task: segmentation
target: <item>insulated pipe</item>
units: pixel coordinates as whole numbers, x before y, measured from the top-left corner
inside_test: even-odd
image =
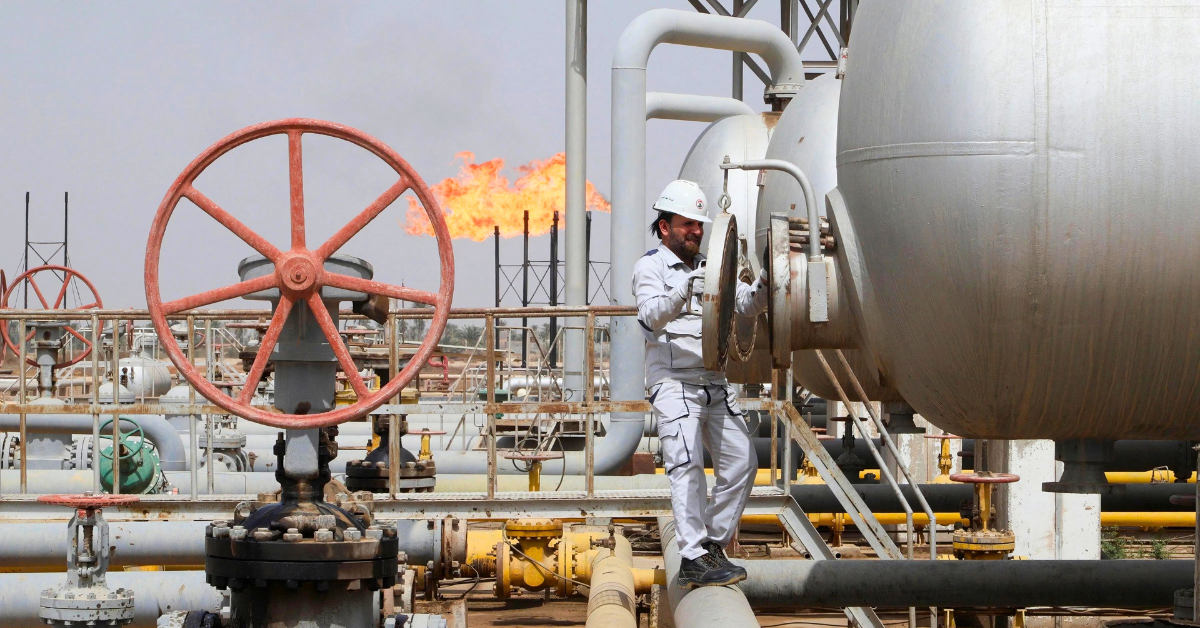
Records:
[[[613,303],[623,305],[636,305],[629,288],[634,264],[644,251],[646,215],[646,68],[651,53],[657,45],[667,43],[759,54],[766,61],[772,80],[768,90],[784,96],[799,89],[805,82],[804,66],[795,45],[779,28],[762,21],[711,15],[679,10],[657,9],[644,13],[631,22],[619,39],[612,64],[611,127],[611,199],[612,203],[610,253]],[[638,324],[630,317],[614,317],[610,324],[611,350],[611,398],[616,401],[641,400],[645,398],[645,346]],[[627,422],[636,422],[640,434],[644,417],[639,413],[614,413],[609,425],[610,433]]]
[[[638,622],[636,611],[636,588],[632,568],[632,550],[628,540],[622,536],[616,536],[615,541],[615,548],[611,550],[601,548],[592,561],[589,583],[588,608],[586,624],[587,628],[637,628]],[[566,560],[566,556],[559,559]]]
[[[676,628],[726,628],[758,625],[753,610],[741,590],[736,586],[708,586],[686,591],[678,586],[678,572],[680,568],[680,558],[674,523],[672,517],[658,517],[658,523],[667,581],[666,586],[670,608]],[[903,561],[889,561],[890,564]]]
[[[128,522],[109,522],[110,553],[109,568],[137,565],[203,565],[206,521]],[[66,524],[59,522],[43,523],[12,523],[3,525],[4,534],[0,536],[0,572],[42,572],[63,571],[66,565],[67,547]]]
[[[154,444],[159,456],[161,468],[166,471],[179,471],[187,469],[186,449],[178,433],[162,415],[124,415],[119,429],[125,431],[134,429],[134,424],[125,419],[133,419],[141,426],[147,439]],[[26,427],[27,433],[80,434],[93,434],[93,417],[88,415],[58,414],[28,414]],[[0,431],[18,431],[20,427],[19,414],[0,414]]]
[[[160,615],[173,611],[203,610],[215,613],[219,612],[222,599],[221,593],[206,583],[204,571],[111,571],[106,575],[109,589],[126,588],[134,591],[135,616],[132,623],[126,625],[135,628],[155,628]],[[45,628],[45,623],[39,616],[39,592],[49,588],[58,588],[65,580],[64,573],[0,574],[0,624],[6,628]]]
[[[110,567],[155,565],[178,566],[204,565],[204,543],[207,521],[127,521],[110,523]],[[65,524],[60,522],[4,524],[5,534],[0,535],[0,572],[63,571],[67,549]],[[467,530],[465,524],[446,526],[439,520],[415,519],[395,519],[399,549],[407,554],[410,563],[423,565],[431,561],[441,561],[442,544],[448,547],[454,555],[449,557],[453,561],[465,562]]]
[[[588,305],[587,289],[589,266],[587,243],[586,194],[587,4],[586,0],[566,0],[565,83],[565,264],[565,304],[572,306]],[[585,318],[575,317],[567,320],[568,329],[563,331],[564,353],[564,401],[582,401],[585,391]]]
[[[748,579],[738,585],[754,608],[813,608],[865,606],[894,608],[919,607],[959,608],[974,607],[1019,608],[1035,606],[1147,608],[1172,607],[1174,590],[1189,587],[1193,578],[1192,560],[1128,560],[882,561],[733,560],[747,569]]]
[[[685,121],[714,122],[722,118],[740,115],[753,115],[757,113],[748,105],[740,100],[732,98],[659,92],[648,92],[646,96],[646,119],[664,119]]]

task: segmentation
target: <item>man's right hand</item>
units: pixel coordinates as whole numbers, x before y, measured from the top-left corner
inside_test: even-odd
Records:
[[[689,273],[687,280],[676,289],[678,299],[686,302],[689,297],[698,297],[704,293],[704,282],[705,268],[702,266]]]

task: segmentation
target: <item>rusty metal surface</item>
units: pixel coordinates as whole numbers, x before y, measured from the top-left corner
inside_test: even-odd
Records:
[[[41,495],[36,499],[40,503],[81,509],[88,508],[102,508],[137,502],[139,496],[131,495],[115,495],[101,494],[95,495],[94,494],[57,494]]]
[[[147,308],[164,350],[180,372],[204,396],[233,414],[267,425],[294,429],[324,427],[361,417],[394,396],[415,377],[433,351],[446,326],[454,287],[453,252],[444,218],[435,198],[415,170],[391,148],[359,130],[325,121],[295,118],[263,123],[242,129],[218,141],[189,164],[167,191],[153,222],[146,252],[145,277]],[[318,415],[277,414],[249,405],[249,399],[293,303],[305,301],[313,312],[359,399],[353,404]],[[165,316],[271,288],[279,289],[280,300],[250,374],[254,379],[236,401],[225,396],[190,364],[172,334]],[[319,294],[325,285],[432,305],[434,314],[427,336],[409,363],[379,391],[371,394],[355,367]],[[440,281],[438,294],[327,272],[324,262],[406,191],[415,192],[428,218],[438,242]],[[288,136],[291,246],[284,252],[253,231],[192,186],[194,181],[208,166],[233,148],[254,140],[283,133]],[[162,242],[169,221],[179,201],[185,197],[273,263],[274,273],[214,290],[164,303],[160,295],[159,264]],[[316,249],[310,249],[306,240],[301,139],[305,133],[341,139],[368,150],[393,169],[400,178],[371,204]]]
[[[31,287],[44,309],[30,311],[41,312],[43,316],[50,312],[66,310],[66,298],[70,284],[74,280],[82,282],[91,293],[93,300],[69,311],[78,312],[102,308],[102,301],[94,285],[81,273],[68,267],[56,265],[43,265],[28,270],[16,278],[11,286],[0,290],[0,309],[8,309],[9,299],[21,284],[28,284],[26,295]],[[33,277],[41,272],[63,273],[62,286],[52,306],[47,300]],[[80,340],[86,348],[68,360],[54,364],[52,368],[57,369],[76,364],[89,355],[93,350],[92,342],[68,325],[65,331]],[[20,353],[8,334],[8,324],[0,324],[0,335],[6,348],[15,353]],[[37,366],[35,358],[26,358],[26,362],[32,366]],[[35,331],[31,331],[24,340],[28,342]],[[31,317],[32,321],[45,319]],[[48,320],[56,320],[55,316]]]

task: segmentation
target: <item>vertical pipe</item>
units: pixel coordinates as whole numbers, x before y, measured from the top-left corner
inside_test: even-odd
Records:
[[[522,276],[522,292],[521,303],[522,307],[529,307],[528,287],[529,259],[529,213],[526,209],[523,213],[523,258],[521,274]],[[522,366],[528,370],[528,317],[522,317]]]
[[[595,362],[595,311],[588,311],[586,318],[585,341],[586,363],[585,396],[584,403],[590,406],[594,400]],[[589,411],[586,416],[585,437],[585,447],[586,493],[589,498],[594,497],[594,413]]]
[[[93,494],[101,494],[99,463],[97,465],[97,458],[100,434],[99,393],[99,357],[101,344],[100,323],[98,315],[92,313],[91,322],[92,327],[91,378],[91,393],[93,409],[92,449],[91,462],[93,474]]]
[[[18,320],[18,370],[20,383],[19,388],[19,400],[22,405],[27,403],[27,380],[26,331],[26,320],[23,318]],[[23,410],[19,415],[20,475],[20,493],[24,494],[27,490],[27,449],[26,414]],[[26,296],[29,291],[25,289]]]
[[[589,209],[586,213],[585,261],[584,298],[584,305],[590,305],[590,289],[591,263],[590,252],[591,240],[592,218],[592,213]]]
[[[586,128],[587,64],[587,0],[566,0],[565,90],[566,106],[565,151],[566,155],[565,242],[565,304],[574,306],[586,305],[588,300],[588,236],[590,229],[590,212],[586,212]],[[564,378],[563,397],[565,401],[578,401],[583,393],[584,352],[583,321],[577,317],[568,320],[564,338]]]
[[[558,306],[558,221],[559,217],[558,212],[554,210],[552,221],[550,243],[549,285],[549,306]],[[557,366],[558,357],[556,340],[558,329],[558,317],[551,317],[549,321],[549,341],[550,345],[549,358],[549,368],[552,372]]]
[[[731,97],[739,101],[744,100],[743,91],[743,76],[744,70],[743,53],[736,51],[732,53],[732,88]],[[739,17],[743,6],[743,0],[733,0],[733,9],[732,14]]]
[[[494,269],[495,275],[494,279],[495,283],[495,307],[500,307],[501,293],[501,272],[500,249],[500,231],[498,226],[494,226],[494,232],[495,254],[495,262]]]
[[[29,241],[29,216],[30,194],[27,190],[25,197],[25,224],[24,245],[21,271],[24,272],[29,269],[28,251],[30,246]],[[28,289],[23,287],[23,308],[28,310]],[[22,391],[22,399],[24,399],[24,391]],[[24,364],[24,360],[22,358],[22,368]]]
[[[69,223],[68,196],[68,192],[64,192],[64,224],[63,247],[63,252],[64,266],[69,266],[68,243],[69,243],[68,230]]]
[[[486,436],[488,440],[487,448],[487,492],[489,500],[495,497],[496,484],[495,415],[491,407],[495,402],[495,320],[494,315],[489,313],[485,318],[486,350],[487,364],[485,384],[486,388],[487,410],[487,432]]]
[[[190,488],[191,499],[196,501],[198,490],[198,471],[197,456],[198,450],[196,428],[197,415],[189,411],[188,421],[189,429]],[[195,365],[194,336],[194,315],[188,315],[187,320],[188,341],[187,341],[189,362],[193,369]],[[194,386],[188,385],[189,406],[194,406],[196,398]]]
[[[1193,615],[1193,622],[1200,622],[1200,595],[1197,595],[1197,591],[1200,591],[1200,446],[1197,446],[1197,466],[1198,479],[1196,483],[1196,522],[1195,531],[1196,535],[1194,543]]]
[[[388,414],[388,443],[387,443],[389,458],[388,470],[389,492],[394,500],[398,492],[399,476],[399,470],[401,465],[399,415],[395,414]]]
[[[213,459],[214,437],[214,423],[212,414],[205,415],[207,449],[206,447],[207,491],[209,495],[214,494],[214,470]],[[213,367],[214,355],[212,345],[212,319],[205,319],[205,334],[206,380],[211,382],[214,376]]]
[[[120,404],[119,391],[120,387],[119,374],[119,347],[120,325],[119,319],[113,319],[113,328],[112,352],[110,356],[110,377],[112,385],[112,403],[114,407]],[[119,443],[119,415],[115,410],[111,416],[112,424],[112,494],[120,494],[120,473],[119,462],[120,458]],[[189,325],[189,348],[191,345],[191,329]]]

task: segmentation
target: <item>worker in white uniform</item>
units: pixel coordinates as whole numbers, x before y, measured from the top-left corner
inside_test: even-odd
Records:
[[[649,229],[662,241],[660,246],[646,253],[634,266],[632,282],[638,310],[638,321],[646,338],[646,380],[650,400],[656,415],[665,471],[670,481],[674,516],[681,560],[678,583],[686,588],[732,584],[746,579],[746,570],[731,563],[723,550],[733,538],[750,492],[758,465],[744,413],[740,410],[735,391],[722,372],[705,370],[702,357],[702,325],[699,296],[704,292],[704,256],[699,253],[705,224],[709,223],[705,194],[695,182],[679,180],[669,183],[653,207],[657,212]],[[736,313],[754,317],[766,308],[768,292],[762,277],[752,285],[737,281]],[[713,463],[715,482],[709,497],[701,442],[708,451]]]

